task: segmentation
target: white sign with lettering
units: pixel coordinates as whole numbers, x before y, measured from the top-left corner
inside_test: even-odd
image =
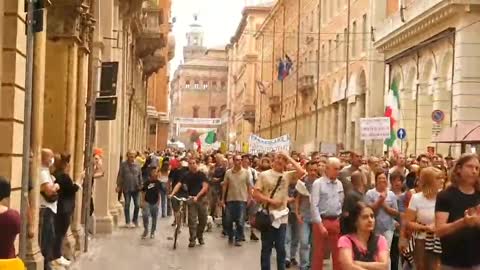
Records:
[[[282,150],[286,151],[290,151],[290,147],[291,143],[290,139],[288,135],[284,135],[273,139],[265,139],[258,136],[251,134],[249,141],[249,153],[255,155],[261,153],[277,152]]]
[[[362,140],[383,140],[391,137],[390,118],[386,117],[376,117],[372,118],[360,118],[360,136]]]

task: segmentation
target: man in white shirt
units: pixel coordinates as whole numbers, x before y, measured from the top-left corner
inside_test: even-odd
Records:
[[[39,241],[41,252],[44,257],[44,269],[48,270],[61,266],[69,266],[70,262],[62,257],[54,261],[53,260],[53,244],[55,237],[55,231],[54,222],[57,211],[57,201],[59,185],[55,183],[55,179],[50,173],[50,168],[53,164],[54,160],[54,154],[52,150],[48,149],[42,149],[41,154],[41,165],[39,177],[41,197],[40,198],[40,211],[39,216],[40,222],[39,237]]]

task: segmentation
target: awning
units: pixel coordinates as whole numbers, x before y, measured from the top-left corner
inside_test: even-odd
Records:
[[[432,141],[434,143],[480,143],[480,122],[472,122],[474,123],[462,124],[455,125],[457,126],[444,128]]]

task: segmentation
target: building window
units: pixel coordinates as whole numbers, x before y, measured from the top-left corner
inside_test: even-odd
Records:
[[[226,87],[226,85],[225,81],[222,81],[221,84],[221,88],[223,91]]]
[[[198,118],[199,116],[199,108],[198,106],[194,106],[193,109],[193,118]]]
[[[151,135],[155,135],[157,132],[157,125],[155,124],[150,124],[149,129],[149,134]]]
[[[328,52],[327,68],[328,72],[330,72],[332,68],[332,62],[331,64],[332,58],[331,60],[332,56],[332,49],[333,51],[332,44],[332,40],[329,40],[328,43],[328,49],[327,54]]]
[[[343,40],[342,53],[342,60],[345,59],[348,52],[347,51],[348,48],[347,43],[347,38],[348,32],[347,28],[344,28]]]
[[[199,89],[200,87],[200,85],[198,81],[195,81],[194,86],[195,89]]]
[[[217,88],[217,83],[218,82],[214,81],[212,83],[212,88],[215,89]]]
[[[216,108],[214,107],[210,107],[209,110],[210,118],[216,118]]]
[[[190,81],[187,80],[185,84],[185,88],[189,89],[190,87]]]
[[[335,44],[335,53],[334,66],[337,67],[339,63],[341,50],[340,47],[340,34],[338,34],[336,35]]]
[[[367,16],[368,15],[364,14],[362,20],[362,52],[365,52],[367,49],[367,44],[369,36],[368,32],[369,34],[367,23]]]
[[[322,73],[323,72],[327,71],[325,70],[326,64],[325,66],[326,60],[325,44],[322,44],[321,47],[321,51],[320,53],[322,57],[317,59],[320,61],[321,61],[321,65],[320,65]]]
[[[208,83],[209,82],[205,81],[203,83],[203,89],[207,89],[208,87]]]
[[[357,47],[356,41],[357,39],[357,24],[355,20],[352,25],[352,47],[351,51],[352,57],[356,57]]]

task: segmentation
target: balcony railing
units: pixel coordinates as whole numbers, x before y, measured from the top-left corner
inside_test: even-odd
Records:
[[[143,58],[149,55],[151,55],[157,50],[166,47],[168,38],[167,38],[171,28],[170,23],[165,20],[164,15],[163,9],[157,8],[148,7],[141,10],[143,15],[142,15],[140,27],[139,32],[137,35],[136,53],[139,58]]]
[[[279,110],[280,106],[280,96],[274,95],[276,96],[271,96],[269,99],[269,106],[272,111],[273,112],[277,112]]]
[[[243,118],[248,121],[254,122],[255,120],[255,105],[243,105]]]
[[[304,96],[309,96],[314,91],[315,87],[315,80],[313,75],[304,75],[299,78],[299,92]]]

